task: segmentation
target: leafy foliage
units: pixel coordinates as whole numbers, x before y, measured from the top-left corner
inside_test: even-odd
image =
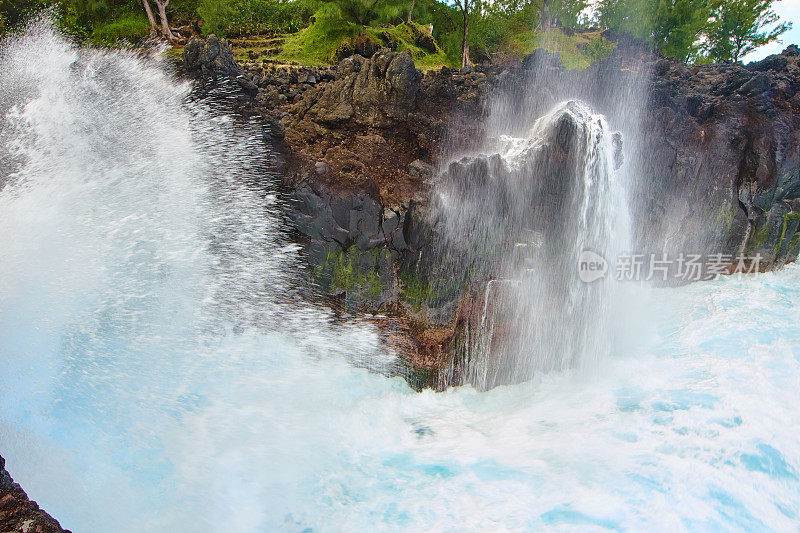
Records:
[[[653,27],[653,46],[667,56],[674,57],[682,61],[687,61],[696,55],[699,49],[699,44],[703,31],[708,27],[709,11],[707,0],[660,0],[655,12]]]
[[[97,44],[112,45],[122,41],[134,42],[149,36],[150,25],[146,17],[143,13],[141,14],[127,14],[107,24],[98,25],[92,32],[91,37],[92,42]]]
[[[277,0],[200,0],[196,9],[203,21],[203,33],[207,35],[213,33],[219,35],[234,36],[275,32],[295,32],[308,25],[313,14],[319,6],[319,2],[306,0],[288,2]]]
[[[555,29],[545,32],[534,30],[518,33],[511,38],[516,52],[521,55],[527,54],[538,48],[544,48],[551,52],[558,52],[562,65],[571,69],[584,69],[595,61],[607,57],[615,47],[615,43],[602,37],[599,31],[582,33],[578,33],[572,36],[568,36],[559,30]]]
[[[3,27],[7,28],[15,26],[23,22],[27,17],[44,8],[48,7],[51,3],[44,0],[0,0],[0,17],[3,22]]]
[[[598,32],[586,32],[589,25],[618,32],[629,32],[663,54],[686,62],[737,61],[755,49],[778,39],[792,24],[780,21],[773,8],[774,0],[583,0],[171,0],[166,11],[173,24],[197,23],[204,34],[215,33],[231,37],[260,34],[289,34],[279,58],[309,63],[326,63],[335,60],[337,50],[360,36],[407,51],[424,67],[461,64],[464,34],[472,60],[488,60],[495,54],[528,53],[536,46],[545,46],[559,52],[564,63],[572,68],[581,68],[608,54],[613,45]],[[132,41],[146,36],[142,0],[0,0],[0,32],[18,25],[38,11],[51,5],[68,31],[97,43],[109,44],[122,40]],[[428,32],[431,25],[434,46],[418,46],[417,30]],[[561,25],[584,29],[574,37],[570,32],[536,30]],[[415,25],[405,24],[410,12]],[[592,6],[593,20],[587,20]]]
[[[549,14],[550,18],[558,22],[563,26],[576,27],[580,25],[582,13],[589,7],[590,2],[586,0],[549,0],[548,4]]]
[[[601,27],[619,32],[626,31],[638,38],[648,41],[652,41],[656,4],[657,0],[600,0],[597,4],[597,21]]]
[[[601,35],[598,39],[593,40],[585,45],[584,52],[590,63],[606,58],[612,52],[616,45],[617,44],[605,38]]]
[[[730,60],[737,61],[743,56],[759,47],[777,40],[780,36],[791,28],[791,22],[776,24],[780,21],[772,6],[773,0],[714,0],[711,14],[712,18],[711,25],[708,35],[710,57],[716,61]]]

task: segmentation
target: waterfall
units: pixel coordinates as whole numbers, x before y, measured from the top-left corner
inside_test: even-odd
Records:
[[[629,248],[629,226],[625,191],[619,171],[621,160],[621,135],[610,130],[604,118],[579,101],[567,101],[536,121],[525,138],[501,136],[494,147],[496,154],[466,157],[450,165],[439,185],[448,245],[469,261],[484,279],[483,296],[471,304],[478,306],[469,325],[471,342],[465,351],[467,381],[481,389],[527,380],[538,372],[548,372],[592,363],[611,349],[619,287],[614,278],[613,266],[616,256]],[[596,260],[598,269],[605,262],[605,275],[595,279],[582,279],[578,267],[588,258]]]

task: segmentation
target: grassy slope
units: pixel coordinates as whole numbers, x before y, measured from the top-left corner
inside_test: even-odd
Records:
[[[296,33],[266,36],[250,36],[232,39],[235,58],[245,60],[255,54],[258,58],[284,64],[317,65],[327,65],[336,63],[337,51],[342,47],[352,43],[357,39],[370,39],[379,47],[391,43],[397,50],[409,53],[414,59],[418,67],[425,70],[448,65],[449,61],[444,52],[439,49],[433,54],[415,45],[415,36],[428,29],[415,24],[411,26],[405,23],[392,27],[364,27],[345,21],[335,5],[327,4],[315,14],[312,24]]]
[[[280,64],[316,66],[336,63],[337,49],[357,39],[369,38],[379,46],[383,46],[390,42],[399,51],[409,53],[420,70],[431,70],[446,66],[457,67],[437,45],[434,54],[414,44],[420,34],[427,32],[427,28],[421,25],[404,23],[391,27],[365,27],[344,21],[335,5],[327,4],[316,13],[311,25],[293,34],[255,35],[231,39],[236,60],[248,60],[252,56]],[[527,30],[508,37],[499,54],[523,56],[538,48],[543,48],[560,54],[562,65],[572,69],[583,69],[610,53],[614,45],[602,38],[599,31],[579,33],[569,36],[559,29],[546,32]]]
[[[436,45],[437,53],[432,53],[419,47],[415,43],[415,34],[422,32],[427,32],[427,28],[412,22],[411,25],[405,23],[389,28],[365,28],[366,32],[378,42],[381,42],[381,36],[385,34],[395,43],[399,52],[407,52],[414,60],[417,68],[424,70],[428,70],[440,68],[443,66],[453,66],[443,51]]]
[[[287,37],[285,45],[278,55],[266,58],[291,63],[310,65],[332,64],[335,60],[336,52],[343,43],[351,42],[358,34],[367,34],[374,42],[385,44],[388,39],[395,43],[397,50],[407,52],[414,58],[417,67],[423,70],[437,69],[443,66],[456,66],[437,45],[437,53],[431,53],[415,45],[415,32],[426,31],[424,27],[416,25],[411,27],[405,23],[392,27],[362,27],[335,19],[322,19],[318,17],[316,22],[303,30]],[[613,48],[613,43],[603,40],[599,31],[574,34],[570,37],[559,30],[544,32],[529,30],[511,36],[504,47],[504,54],[523,56],[540,47],[560,54],[563,65],[571,69],[583,69],[607,55]]]
[[[519,55],[526,55],[538,48],[544,48],[549,51],[559,53],[562,64],[568,69],[584,69],[594,62],[607,56],[613,48],[614,44],[602,39],[600,31],[581,33],[575,33],[572,37],[559,30],[555,29],[548,32],[543,32],[534,30],[522,32],[511,37],[508,44],[509,52]]]
[[[315,15],[312,24],[296,33],[289,35],[279,54],[274,59],[286,62],[295,62],[306,65],[313,65],[330,64],[334,61],[336,50],[344,43],[350,41],[360,33],[359,26],[344,20],[336,7],[330,3],[320,9]]]

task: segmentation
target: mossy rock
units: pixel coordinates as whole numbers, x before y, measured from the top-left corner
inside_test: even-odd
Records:
[[[348,301],[353,301],[358,308],[378,307],[383,302],[387,293],[394,284],[391,265],[392,261],[391,253],[385,248],[377,248],[367,251],[362,251],[355,245],[345,250],[334,244],[328,251],[324,260],[313,266],[314,277],[322,290],[332,295],[345,295]]]
[[[334,55],[334,60],[338,62],[353,55],[360,55],[366,58],[370,58],[382,47],[381,43],[377,41],[368,34],[363,33],[356,36],[350,41],[343,42],[337,49]]]
[[[430,33],[421,29],[417,24],[407,24],[409,31],[413,37],[413,44],[428,53],[432,54],[436,54],[440,51],[435,40]]]

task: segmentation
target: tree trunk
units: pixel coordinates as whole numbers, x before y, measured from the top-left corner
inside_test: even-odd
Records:
[[[408,23],[410,24],[412,20],[412,15],[415,4],[415,0],[412,0],[408,16]]]
[[[741,51],[744,45],[743,41],[744,40],[736,36],[735,43],[736,41],[734,56],[732,61],[737,62],[741,53]]]
[[[149,0],[142,0],[143,5],[147,15],[150,25],[150,38],[154,38],[156,36],[157,28],[157,24],[149,3]]]
[[[468,0],[464,0],[463,21],[462,56],[462,69],[470,65],[469,52],[469,46],[467,40],[469,28],[469,22],[468,18],[469,14],[468,7]]]
[[[168,22],[166,12],[166,8],[169,4],[169,0],[155,0],[157,6],[162,27],[162,36],[170,41],[176,40],[171,32]]]
[[[543,0],[542,7],[540,13],[539,29],[546,31],[550,28],[550,16],[549,9],[548,0]]]

